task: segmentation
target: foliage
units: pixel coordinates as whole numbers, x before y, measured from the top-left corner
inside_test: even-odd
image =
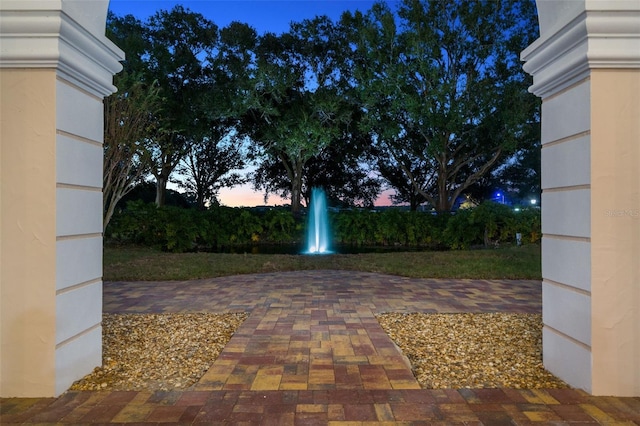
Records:
[[[179,185],[196,200],[196,205],[201,209],[205,209],[208,204],[218,204],[217,196],[221,188],[230,187],[244,183],[245,179],[236,171],[243,168],[245,164],[240,140],[227,134],[226,138],[220,137],[211,139],[207,137],[193,144],[178,170],[184,178],[180,180]],[[221,141],[216,143],[215,139]]]
[[[246,245],[260,243],[288,243],[300,240],[303,227],[294,218],[291,213],[282,209],[276,209],[261,213],[249,209],[212,206],[206,210],[180,208],[173,206],[158,207],[154,204],[137,201],[128,202],[126,209],[116,213],[104,236],[108,241],[119,244],[131,244],[152,247],[162,250],[176,252],[207,250],[214,250],[231,245]]]
[[[121,199],[121,204],[117,210],[121,211],[125,209],[128,202],[133,201],[141,201],[145,203],[154,203],[156,196],[156,184],[153,182],[146,181],[138,184],[126,195]],[[184,208],[191,208],[195,206],[195,200],[189,197],[188,194],[182,193],[168,188],[165,199],[165,205],[170,206],[174,206]]]
[[[194,196],[197,206],[203,210],[207,204],[218,204],[217,196],[220,188],[228,188],[244,183],[248,180],[238,172],[247,166],[245,141],[238,133],[240,111],[244,111],[248,88],[248,79],[247,70],[251,68],[252,50],[257,38],[255,30],[245,24],[233,22],[221,30],[214,51],[206,58],[204,95],[198,99],[202,106],[202,121],[206,124],[193,142],[188,152],[177,169],[183,177],[179,182],[181,187]]]
[[[414,211],[407,211],[393,208],[384,210],[379,212],[361,209],[340,212],[334,216],[336,232],[335,238],[339,243],[364,246],[368,245],[387,246],[422,247],[437,249],[444,249],[442,235],[447,216]]]
[[[298,221],[296,221],[291,213],[282,209],[269,209],[263,217],[264,240],[279,243],[290,243],[299,239],[302,231],[302,224]]]
[[[540,239],[540,212],[535,209],[516,211],[505,205],[488,202],[472,209],[460,210],[454,214],[435,214],[391,208],[380,211],[361,209],[351,209],[330,213],[330,226],[335,244],[340,245],[444,249],[466,249],[474,247],[496,247],[502,244],[511,245],[515,243],[517,233],[522,234],[523,244],[538,243]],[[116,214],[105,236],[108,241],[124,244],[133,244],[147,246],[175,252],[216,250],[234,245],[279,244],[301,244],[306,225],[302,218],[283,208],[276,208],[263,211],[253,209],[212,206],[208,210],[187,209],[170,206],[161,207],[141,202],[129,202],[126,209]]]
[[[154,117],[161,107],[162,99],[158,88],[153,81],[146,81],[141,71],[144,67],[140,59],[142,53],[148,47],[141,21],[130,15],[120,18],[109,12],[106,29],[107,36],[128,52],[123,65],[123,71],[114,77],[114,83],[118,88],[118,92],[104,99],[104,122],[103,195],[103,227],[106,228],[119,201],[134,189],[149,171],[149,160],[146,143],[146,137],[155,124]]]
[[[358,131],[357,125],[342,125],[342,136],[330,144],[317,154],[305,162],[301,175],[302,179],[301,196],[308,206],[312,187],[320,187],[325,190],[333,205],[345,207],[368,207],[373,206],[381,190],[382,181],[374,175],[367,163],[371,142],[368,136]],[[282,162],[263,159],[254,176],[254,183],[257,187],[268,188],[268,192],[274,192],[283,197],[289,196],[291,191],[291,183]],[[354,115],[358,112],[354,109]]]
[[[169,251],[182,252],[193,249],[195,242],[203,230],[206,230],[206,223],[200,222],[194,214],[195,210],[168,206],[159,207],[154,204],[148,204],[139,201],[128,203],[125,212],[115,215],[111,225],[107,230],[106,237],[118,241],[147,246]]]
[[[291,208],[295,215],[301,212],[305,167],[310,160],[323,152],[342,135],[342,127],[350,122],[351,116],[350,106],[341,90],[337,68],[340,62],[341,49],[334,24],[327,17],[317,17],[312,20],[292,24],[290,31],[279,36],[269,33],[262,36],[256,48],[255,70],[252,77],[254,90],[249,93],[249,106],[243,118],[243,131],[254,141],[253,158],[261,163],[253,181],[256,188],[271,192],[287,193],[291,198]],[[279,165],[281,173],[274,176],[267,172],[275,164]],[[282,176],[286,176],[287,187],[283,187]]]
[[[311,188],[318,187],[323,188],[334,205],[345,207],[373,207],[382,187],[382,180],[377,177],[368,163],[371,152],[371,139],[369,135],[359,131],[356,124],[360,118],[354,107],[351,124],[342,126],[342,133],[339,139],[306,163],[305,171],[304,196],[308,206]]]
[[[202,98],[212,86],[208,80],[204,63],[200,58],[211,53],[215,47],[218,35],[218,29],[216,25],[202,16],[178,5],[170,11],[162,10],[150,17],[146,25],[150,48],[146,53],[147,73],[158,82],[167,101],[161,114],[157,116],[159,130],[153,136],[152,162],[154,166],[152,172],[156,179],[158,190],[156,202],[161,207],[164,203],[164,194],[169,177],[194,142],[202,138],[202,133],[208,133],[205,104]]]
[[[519,200],[524,203],[530,201],[531,199],[540,200],[541,188],[540,174],[541,154],[541,146],[539,140],[538,142],[522,148],[512,156],[512,158],[501,167],[496,170],[495,177],[496,182],[495,186],[499,188],[504,188],[511,198]]]
[[[464,210],[460,210],[448,220],[443,236],[444,244],[453,249],[466,249],[473,246],[482,244],[484,247],[497,246],[502,243],[513,243],[516,239],[516,233],[522,234],[524,243],[536,243],[540,241],[541,234],[540,229],[540,211],[533,209],[523,209],[516,211],[511,207],[502,204],[491,202],[485,202],[476,208]]]
[[[337,23],[325,16],[292,23],[287,33],[258,35],[252,27],[236,21],[221,29],[204,17],[181,6],[159,11],[144,22],[130,16],[108,18],[108,35],[126,51],[125,73],[143,87],[156,89],[163,100],[161,109],[156,104],[138,109],[150,122],[138,144],[144,141],[144,160],[157,183],[156,204],[164,205],[167,183],[176,169],[185,177],[180,183],[202,210],[209,203],[215,204],[218,189],[246,181],[237,171],[252,161],[256,167],[251,176],[255,189],[291,198],[292,212],[299,214],[312,186],[321,186],[339,206],[371,206],[383,187],[381,178],[396,191],[395,202],[408,202],[413,210],[426,203],[439,212],[449,212],[461,193],[485,191],[497,182],[523,197],[538,189],[535,158],[539,139],[539,102],[526,91],[529,82],[520,65],[518,53],[536,37],[534,0],[453,0],[449,2],[421,0],[401,0],[393,10],[384,1],[376,4],[367,12],[345,13]],[[122,176],[129,167],[138,171],[143,161],[123,159]],[[135,90],[134,81],[119,80],[122,95]]]
[[[332,215],[332,224],[331,228],[335,233],[334,239],[338,242],[343,244],[360,245],[367,244],[374,232],[372,217],[373,213],[363,209],[354,209],[356,210],[347,211],[339,215]]]
[[[108,97],[104,101],[103,186],[103,226],[106,228],[119,201],[125,196],[132,191],[136,184],[140,182],[149,171],[149,164],[146,146],[147,140],[146,135],[151,132],[154,124],[152,112],[160,110],[161,100],[157,87],[149,87],[136,76],[132,76],[124,71],[115,77],[115,82],[122,90]]]
[[[536,100],[527,93],[528,81],[518,59],[519,53],[535,38],[535,15],[533,1],[456,0],[452,2],[405,0],[399,4],[397,16],[383,3],[377,3],[367,14],[345,13],[342,22],[349,31],[355,50],[354,70],[355,84],[369,119],[361,124],[375,133],[379,172],[398,188],[401,199],[416,205],[424,199],[439,212],[449,211],[462,192],[497,165],[504,154],[513,152],[536,137],[535,118]]]
[[[117,17],[110,15],[107,25],[110,35],[125,51],[127,58],[124,69],[131,69],[140,81],[159,90],[163,98],[162,108],[144,108],[140,110],[153,120],[153,126],[146,128],[145,143],[148,169],[157,180],[156,204],[162,206],[165,202],[166,186],[172,173],[188,155],[184,168],[187,172],[187,180],[182,183],[192,192],[201,206],[215,196],[218,187],[240,183],[239,177],[230,171],[244,166],[243,157],[235,144],[225,137],[233,130],[233,120],[230,116],[229,89],[224,71],[229,68],[219,67],[214,53],[218,47],[219,32],[216,25],[202,16],[180,6],[175,6],[171,11],[161,10],[144,22],[137,20],[131,16]],[[126,82],[121,82],[123,91],[128,89]]]

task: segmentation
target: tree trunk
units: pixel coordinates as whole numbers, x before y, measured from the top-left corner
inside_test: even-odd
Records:
[[[287,160],[287,156],[281,152],[279,156],[286,170],[291,182],[291,211],[294,216],[299,216],[301,210],[302,188],[303,170],[305,162],[299,159],[298,160],[292,159],[290,164]]]
[[[204,193],[202,191],[198,191],[197,196],[196,203],[197,205],[197,209],[202,211],[206,210],[205,199]]]
[[[165,205],[166,197],[166,189],[169,178],[174,168],[169,164],[163,164],[162,168],[158,174],[155,174],[156,180],[156,197],[155,202],[158,207],[162,207]]]
[[[438,190],[436,204],[435,208],[438,213],[451,212],[452,205],[455,200],[450,200],[449,195],[447,188],[447,178],[446,169],[442,166],[440,172],[437,178],[437,182]]]
[[[205,195],[206,190],[204,185],[202,181],[199,179],[195,179],[196,199],[196,206],[198,210],[206,210],[205,202],[206,194]],[[194,177],[196,176],[194,173]]]
[[[418,193],[412,189],[411,193],[410,194],[410,211],[413,211],[411,212],[417,211],[418,208],[420,204],[418,200],[419,200],[419,193]]]
[[[436,207],[436,211],[439,213],[450,212],[452,208],[452,203],[448,198],[448,197],[446,193],[442,194],[443,193],[439,194],[438,195],[438,199]]]
[[[117,200],[111,200],[104,214],[103,221],[103,233],[105,232],[108,225],[112,217],[115,210],[116,205],[120,198]]]
[[[300,215],[301,208],[302,186],[302,174],[297,169],[292,182],[291,199],[291,211],[294,216]]]
[[[167,181],[164,177],[160,175],[156,177],[156,193],[155,204],[159,207],[165,206],[166,194],[166,189]]]

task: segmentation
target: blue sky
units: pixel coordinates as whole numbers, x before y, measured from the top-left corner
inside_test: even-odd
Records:
[[[288,30],[290,21],[299,21],[321,15],[326,15],[336,21],[345,10],[354,10],[358,9],[365,12],[375,3],[369,0],[349,0],[345,1],[335,0],[193,0],[189,1],[145,0],[110,0],[110,10],[119,15],[132,14],[141,19],[145,19],[161,9],[170,10],[177,4],[181,4],[192,11],[200,13],[220,27],[224,27],[234,20],[250,24],[261,34],[267,31],[280,33]]]

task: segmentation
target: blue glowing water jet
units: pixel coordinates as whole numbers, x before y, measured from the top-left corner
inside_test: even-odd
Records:
[[[328,220],[328,213],[326,197],[324,190],[320,188],[313,188],[312,191],[308,215],[307,244],[305,253],[312,254],[326,254],[331,253],[330,240],[330,232]]]

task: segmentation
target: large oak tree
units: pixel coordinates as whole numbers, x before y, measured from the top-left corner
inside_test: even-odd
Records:
[[[343,127],[351,121],[351,111],[339,84],[340,75],[338,70],[343,52],[340,48],[341,40],[332,21],[326,17],[318,17],[292,26],[290,31],[279,35],[268,33],[262,36],[256,49],[256,64],[251,102],[244,119],[244,128],[254,143],[252,156],[262,164],[253,180],[257,189],[290,195],[292,213],[298,213],[302,205],[306,165],[312,159],[320,155],[341,136]],[[280,179],[272,179],[266,170],[278,162],[286,174],[289,188],[282,190]]]
[[[536,37],[534,1],[496,0],[477,0],[433,1],[405,0],[400,3],[396,16],[384,3],[378,3],[366,14],[345,14],[341,23],[351,30],[356,82],[368,120],[363,124],[376,134],[376,147],[383,156],[378,160],[386,165],[378,170],[390,179],[400,171],[413,190],[412,194],[422,196],[436,211],[449,211],[462,192],[491,170],[506,156],[524,144],[530,143],[536,102],[527,92],[529,82],[521,68],[518,57],[520,51]]]
[[[207,129],[208,123],[203,97],[211,86],[207,80],[205,58],[213,52],[218,38],[218,29],[216,25],[199,14],[176,5],[171,11],[160,10],[150,18],[146,26],[150,48],[145,54],[148,75],[158,83],[166,100],[161,111],[157,115],[157,129],[152,138],[151,160],[152,164],[151,172],[156,179],[157,187],[156,204],[160,206],[164,204],[165,190],[171,174],[193,145]]]
[[[136,144],[137,151],[110,149],[109,155],[130,153],[132,157],[117,168],[104,166],[110,173],[104,180],[114,181],[115,171],[122,171],[123,176],[130,168],[154,175],[156,182],[156,204],[164,205],[167,184],[177,167],[184,172],[181,183],[197,200],[201,208],[208,201],[214,201],[220,187],[233,185],[243,181],[234,169],[244,167],[244,155],[235,139],[228,136],[234,134],[238,116],[234,109],[234,100],[238,98],[238,91],[242,86],[237,76],[244,73],[247,51],[244,45],[246,37],[256,39],[255,31],[244,24],[233,23],[219,32],[216,25],[202,16],[180,6],[169,11],[161,10],[144,22],[129,15],[124,17],[109,16],[108,25],[109,36],[127,53],[123,74],[129,78],[116,77],[120,92],[109,101],[107,114],[120,124],[107,130],[112,137],[119,137],[112,131],[129,132],[129,145]],[[132,141],[132,119],[122,119],[123,115],[130,117],[134,113],[146,119],[145,126],[136,132]],[[152,91],[163,101],[154,103],[138,101],[149,97]],[[117,201],[120,197],[109,197],[109,202]],[[120,137],[120,146],[126,142]]]

